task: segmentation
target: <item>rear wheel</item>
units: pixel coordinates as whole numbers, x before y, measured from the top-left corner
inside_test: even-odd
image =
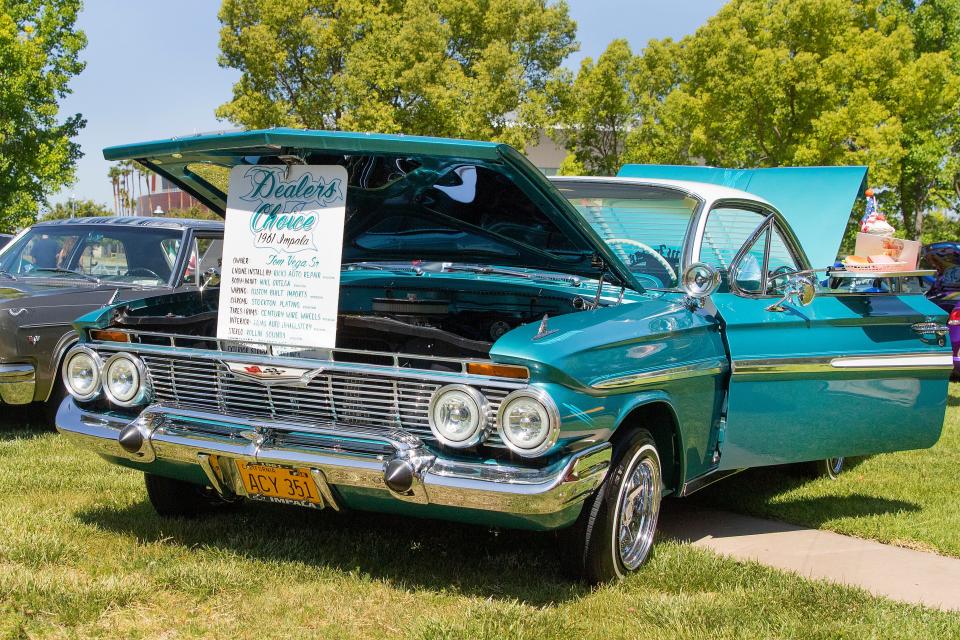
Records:
[[[621,578],[640,567],[650,556],[659,515],[662,492],[662,467],[654,439],[647,430],[637,430],[616,446],[610,471],[601,487],[585,503],[580,516],[574,526],[565,533],[565,551],[574,571],[587,582],[599,583]]]
[[[171,517],[194,518],[221,509],[230,503],[221,498],[215,491],[207,487],[152,474],[145,473],[145,481],[148,497],[156,512],[162,517]]]
[[[843,472],[845,465],[845,457],[835,457],[814,461],[810,463],[810,473],[815,477],[820,477],[832,479],[837,479],[839,475]]]

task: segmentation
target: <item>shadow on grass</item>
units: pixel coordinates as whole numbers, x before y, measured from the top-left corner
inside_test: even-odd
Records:
[[[819,526],[828,521],[844,518],[866,517],[903,512],[918,512],[922,508],[915,503],[858,493],[790,497],[785,499],[780,496],[811,482],[811,477],[794,467],[769,467],[749,470],[702,490],[689,499],[693,505],[719,509],[727,509],[765,516],[772,516],[808,526]],[[859,464],[863,459],[848,461],[847,472]]]
[[[246,502],[219,514],[194,520],[161,519],[146,501],[126,507],[94,507],[74,513],[85,524],[135,537],[139,541],[173,543],[189,547],[211,547],[228,550],[257,561],[309,564],[345,572],[357,572],[388,581],[400,588],[458,592],[486,598],[516,600],[538,606],[579,598],[589,592],[589,587],[571,580],[561,567],[557,537],[549,533],[518,531],[495,531],[476,526],[373,513],[316,511]]]
[[[960,406],[960,396],[950,393],[947,397],[947,405],[950,407],[955,407]],[[952,381],[955,381],[955,378],[951,378]]]
[[[17,406],[3,405],[0,417],[0,440],[7,440],[40,437],[57,432],[42,404],[34,403],[26,405]]]

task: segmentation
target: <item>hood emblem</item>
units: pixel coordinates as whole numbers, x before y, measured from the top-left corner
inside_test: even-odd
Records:
[[[556,333],[560,330],[554,329],[548,329],[548,321],[549,317],[546,312],[543,317],[539,326],[538,331],[532,338],[532,340],[539,340]]]
[[[309,381],[324,370],[320,368],[314,369],[295,368],[272,365],[264,365],[230,362],[223,363],[235,377],[255,381],[265,385],[279,385],[306,386]]]

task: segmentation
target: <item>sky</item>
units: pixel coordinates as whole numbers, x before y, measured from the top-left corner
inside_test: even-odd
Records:
[[[70,198],[91,199],[110,205],[113,191],[106,176],[109,164],[102,158],[102,149],[107,146],[234,127],[215,118],[214,109],[230,98],[232,86],[239,76],[236,70],[220,68],[217,63],[219,23],[217,19],[218,0],[165,0],[161,3],[144,0],[87,0],[78,24],[88,37],[88,47],[80,54],[87,64],[86,69],[71,82],[72,93],[62,103],[61,114],[83,113],[88,123],[77,138],[84,156],[78,163],[77,182],[53,197],[52,202],[63,202]],[[625,37],[636,52],[651,38],[678,37],[691,33],[723,4],[722,0],[568,0],[571,16],[577,21],[580,50],[564,63],[575,71],[585,56],[597,57],[611,40]]]

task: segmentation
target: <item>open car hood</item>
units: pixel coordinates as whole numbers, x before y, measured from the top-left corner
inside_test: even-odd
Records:
[[[237,165],[334,164],[345,166],[348,176],[347,211],[343,250],[343,262],[414,260],[491,264],[563,272],[596,279],[606,271],[608,280],[643,291],[630,272],[556,188],[520,152],[505,144],[424,137],[285,129],[264,130],[201,135],[106,148],[103,156],[110,161],[133,159],[166,178],[222,216],[226,212],[228,170]]]
[[[814,268],[823,268],[834,264],[855,200],[865,189],[867,168],[862,166],[824,167],[785,167],[758,169],[728,169],[698,166],[658,165],[628,165],[621,167],[618,177],[686,180],[715,184],[737,189],[759,196],[771,203],[781,212],[792,228]]]

